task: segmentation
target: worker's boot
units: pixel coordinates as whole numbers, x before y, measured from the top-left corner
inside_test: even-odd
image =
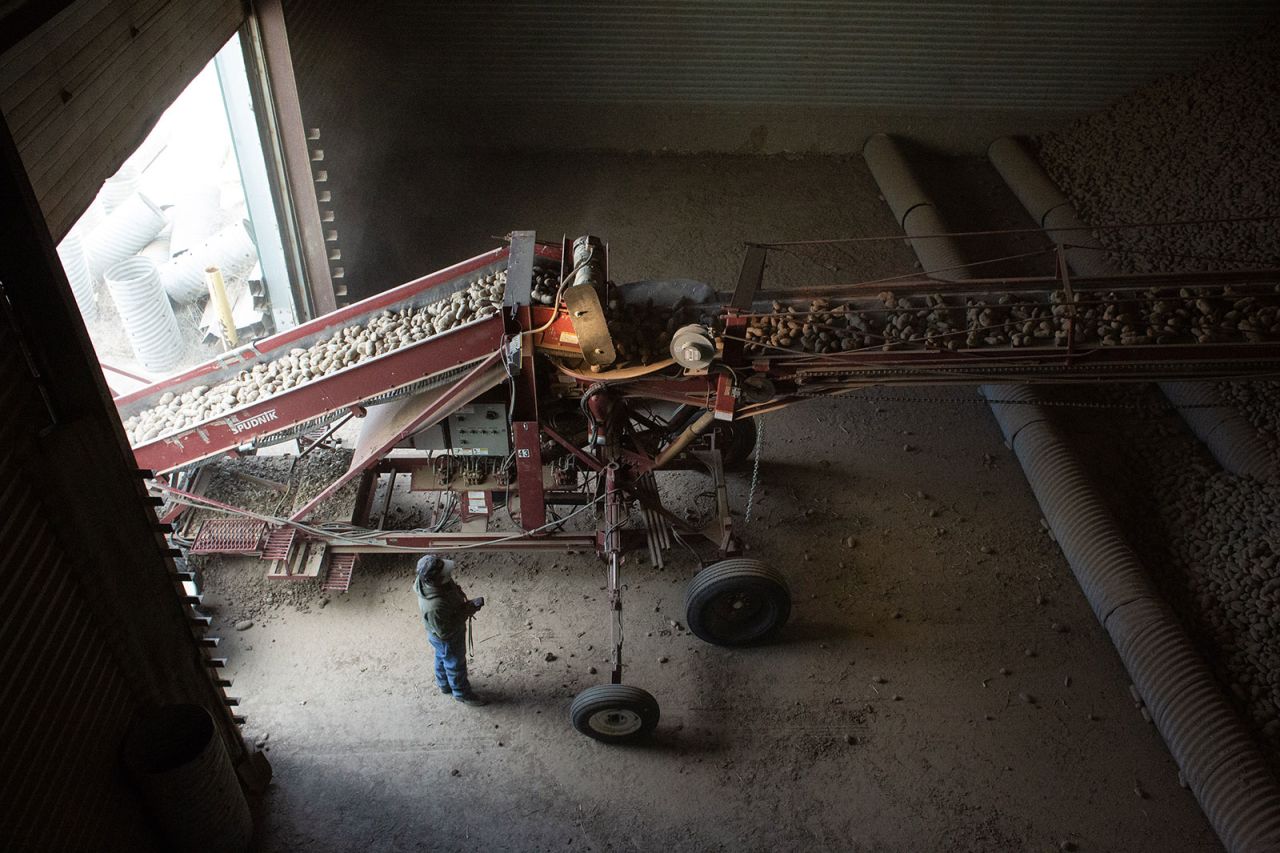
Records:
[[[484,706],[488,704],[487,700],[483,699],[473,692],[466,692],[468,693],[456,694],[454,698],[458,701],[469,706],[477,707]]]
[[[437,687],[441,693],[447,695],[452,695],[452,688],[446,685]]]

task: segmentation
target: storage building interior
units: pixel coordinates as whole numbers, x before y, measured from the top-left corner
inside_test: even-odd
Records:
[[[329,0],[18,0],[0,5],[0,85],[6,249],[0,257],[3,716],[7,717],[0,847],[17,850],[1280,850],[1280,30],[1269,2],[750,2],[342,3]],[[453,579],[483,604],[466,623],[464,686],[436,660],[426,553],[452,560]]]

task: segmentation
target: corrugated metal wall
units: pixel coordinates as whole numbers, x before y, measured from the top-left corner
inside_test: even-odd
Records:
[[[0,122],[0,232],[6,239],[0,258],[0,727],[0,850],[160,850],[138,796],[123,776],[119,750],[133,712],[143,705],[194,702],[211,711],[234,762],[247,758],[247,749],[195,635],[152,508],[93,355],[93,351],[11,135]]]
[[[789,152],[854,153],[874,131],[895,132],[952,151],[978,153],[997,135],[1042,131],[1167,72],[1189,69],[1206,54],[1252,32],[1280,7],[1274,0],[1182,0],[1178,2],[1099,0],[940,2],[933,0],[794,0],[785,3],[750,0],[463,0],[441,4],[390,0],[358,5],[332,0],[283,0],[303,120],[319,131],[330,211],[336,218],[347,285],[353,297],[368,295],[420,272],[427,235],[413,231],[417,205],[434,205],[429,182],[417,177],[438,154],[522,149],[763,153]]]
[[[34,33],[0,56],[0,107],[19,148],[52,234],[59,240],[91,202],[102,181],[114,172],[173,100],[245,20],[242,0],[82,0],[69,5]]]
[[[0,847],[7,850],[146,849],[153,846],[116,768],[119,740],[139,702],[112,656],[95,613],[86,604],[93,592],[80,587],[64,543],[50,522],[58,513],[42,499],[41,455],[31,437],[50,422],[8,318],[0,314],[0,489],[0,600],[0,668],[4,673],[3,702],[0,706],[0,731],[5,732],[0,798],[8,818],[0,823]]]
[[[394,24],[392,38],[404,56],[422,60],[411,70],[415,84],[434,98],[468,100],[754,104],[1055,111],[1086,111],[1157,75],[1184,67],[1190,59],[1251,31],[1260,20],[1275,14],[1275,0],[1160,2],[1084,0],[982,2],[793,0],[784,3],[755,0],[649,0],[510,2],[483,0],[455,3],[401,2],[382,4],[381,18]]]

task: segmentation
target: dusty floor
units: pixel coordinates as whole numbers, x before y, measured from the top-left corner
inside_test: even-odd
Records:
[[[752,554],[786,570],[796,598],[792,621],[774,646],[734,651],[707,646],[681,630],[683,589],[695,568],[687,551],[673,550],[665,572],[632,558],[626,566],[628,679],[659,698],[663,718],[651,744],[605,748],[570,730],[566,709],[575,692],[602,679],[608,634],[600,565],[591,554],[465,557],[458,580],[490,603],[477,623],[473,680],[494,704],[468,709],[436,693],[410,582],[410,558],[365,559],[344,595],[293,590],[264,605],[261,561],[223,561],[208,566],[204,580],[251,737],[264,741],[277,775],[263,806],[263,850],[655,850],[1059,850],[1217,850],[1217,842],[1155,731],[1133,707],[1125,674],[1054,544],[1043,534],[1034,502],[987,409],[968,388],[927,395],[957,398],[952,404],[895,402],[886,393],[809,403],[766,417],[755,517],[747,535]],[[536,158],[495,176],[491,162],[471,166],[520,200],[509,223],[500,213],[511,207],[492,195],[474,233],[533,226],[554,234],[592,228],[614,242],[617,278],[683,274],[726,287],[735,279],[742,240],[893,231],[893,224],[860,160],[594,157],[572,169]],[[895,243],[878,245],[851,274],[872,277],[911,269],[910,252]],[[464,237],[464,216],[447,224],[429,256],[440,264],[488,243]],[[693,475],[666,475],[661,482],[676,510],[709,505]],[[587,192],[529,200],[530,185],[571,172],[591,176]],[[749,473],[730,475],[734,506],[744,507]]]

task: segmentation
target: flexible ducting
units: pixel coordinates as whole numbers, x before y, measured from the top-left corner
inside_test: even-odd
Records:
[[[1261,439],[1256,428],[1229,402],[1225,400],[1214,384],[1203,382],[1162,382],[1160,387],[1165,396],[1178,408],[1183,419],[1225,470],[1234,475],[1254,478],[1269,483],[1280,481],[1280,467],[1275,456]]]
[[[1043,514],[1099,622],[1106,628],[1131,678],[1189,786],[1224,845],[1234,853],[1280,850],[1280,787],[1256,745],[1170,608],[1158,597],[1140,561],[1085,472],[1054,427],[1031,386],[988,385],[981,388],[1006,439],[1019,460]],[[904,203],[896,182],[879,181],[882,192],[891,206]],[[945,251],[960,256],[953,238],[934,242],[951,243]],[[953,277],[968,278],[963,267]],[[915,186],[917,204],[924,194]]]
[[[85,236],[84,245],[90,264],[90,270],[95,280],[101,279],[109,268],[133,256],[147,246],[166,225],[166,219],[160,209],[141,193],[134,193],[124,200],[98,225]]]
[[[89,269],[88,261],[78,232],[72,230],[57,247],[57,252],[81,315],[87,321],[95,319],[99,315],[93,279]]]
[[[197,185],[183,193],[173,211],[173,223],[170,238],[170,250],[172,255],[176,256],[198,247],[216,233],[222,213],[220,206],[220,190],[214,185]]]
[[[1021,463],[1042,512],[1098,619],[1104,626],[1185,779],[1225,847],[1234,853],[1280,850],[1280,787],[1257,746],[1170,608],[1158,597],[1137,557],[1079,463],[1043,412],[1034,406],[1035,392],[1027,386],[982,386],[988,401],[1008,400],[1012,403],[990,403],[1007,441]]]
[[[140,176],[138,171],[132,164],[126,163],[119,171],[104,182],[98,194],[98,200],[102,206],[104,213],[110,214],[138,190]]]
[[[178,366],[183,350],[183,342],[172,306],[161,285],[156,265],[149,258],[133,257],[118,263],[106,272],[106,283],[120,316],[123,327],[138,359],[149,371],[164,372]]]
[[[1104,248],[1081,219],[1072,204],[1047,175],[1032,155],[1020,141],[1005,136],[993,142],[988,150],[989,159],[1027,211],[1058,245],[1063,246],[1068,264],[1078,274],[1094,277],[1116,276],[1118,271]],[[1248,420],[1232,405],[1224,400],[1212,384],[1199,382],[1166,382],[1158,384],[1165,395],[1178,409],[1191,430],[1202,441],[1225,470],[1238,476],[1246,476],[1269,482],[1280,480],[1277,462]]]
[[[215,266],[229,279],[245,274],[252,268],[257,259],[256,249],[244,226],[237,222],[219,231],[200,245],[171,259],[160,267],[160,277],[164,290],[175,303],[189,302],[208,294],[204,270]]]
[[[926,236],[944,234],[947,230],[932,203],[924,192],[895,140],[889,135],[881,133],[870,137],[864,146],[863,153],[865,161],[881,189],[882,194],[904,233],[913,238],[910,242],[927,276],[944,280],[956,280],[966,277],[963,258],[957,250],[953,240]]]
[[[254,827],[250,809],[225,745],[210,714],[200,706],[183,704],[161,706],[140,712],[127,734],[122,749],[125,765],[167,844],[167,849],[204,853],[242,853],[250,847]]]

